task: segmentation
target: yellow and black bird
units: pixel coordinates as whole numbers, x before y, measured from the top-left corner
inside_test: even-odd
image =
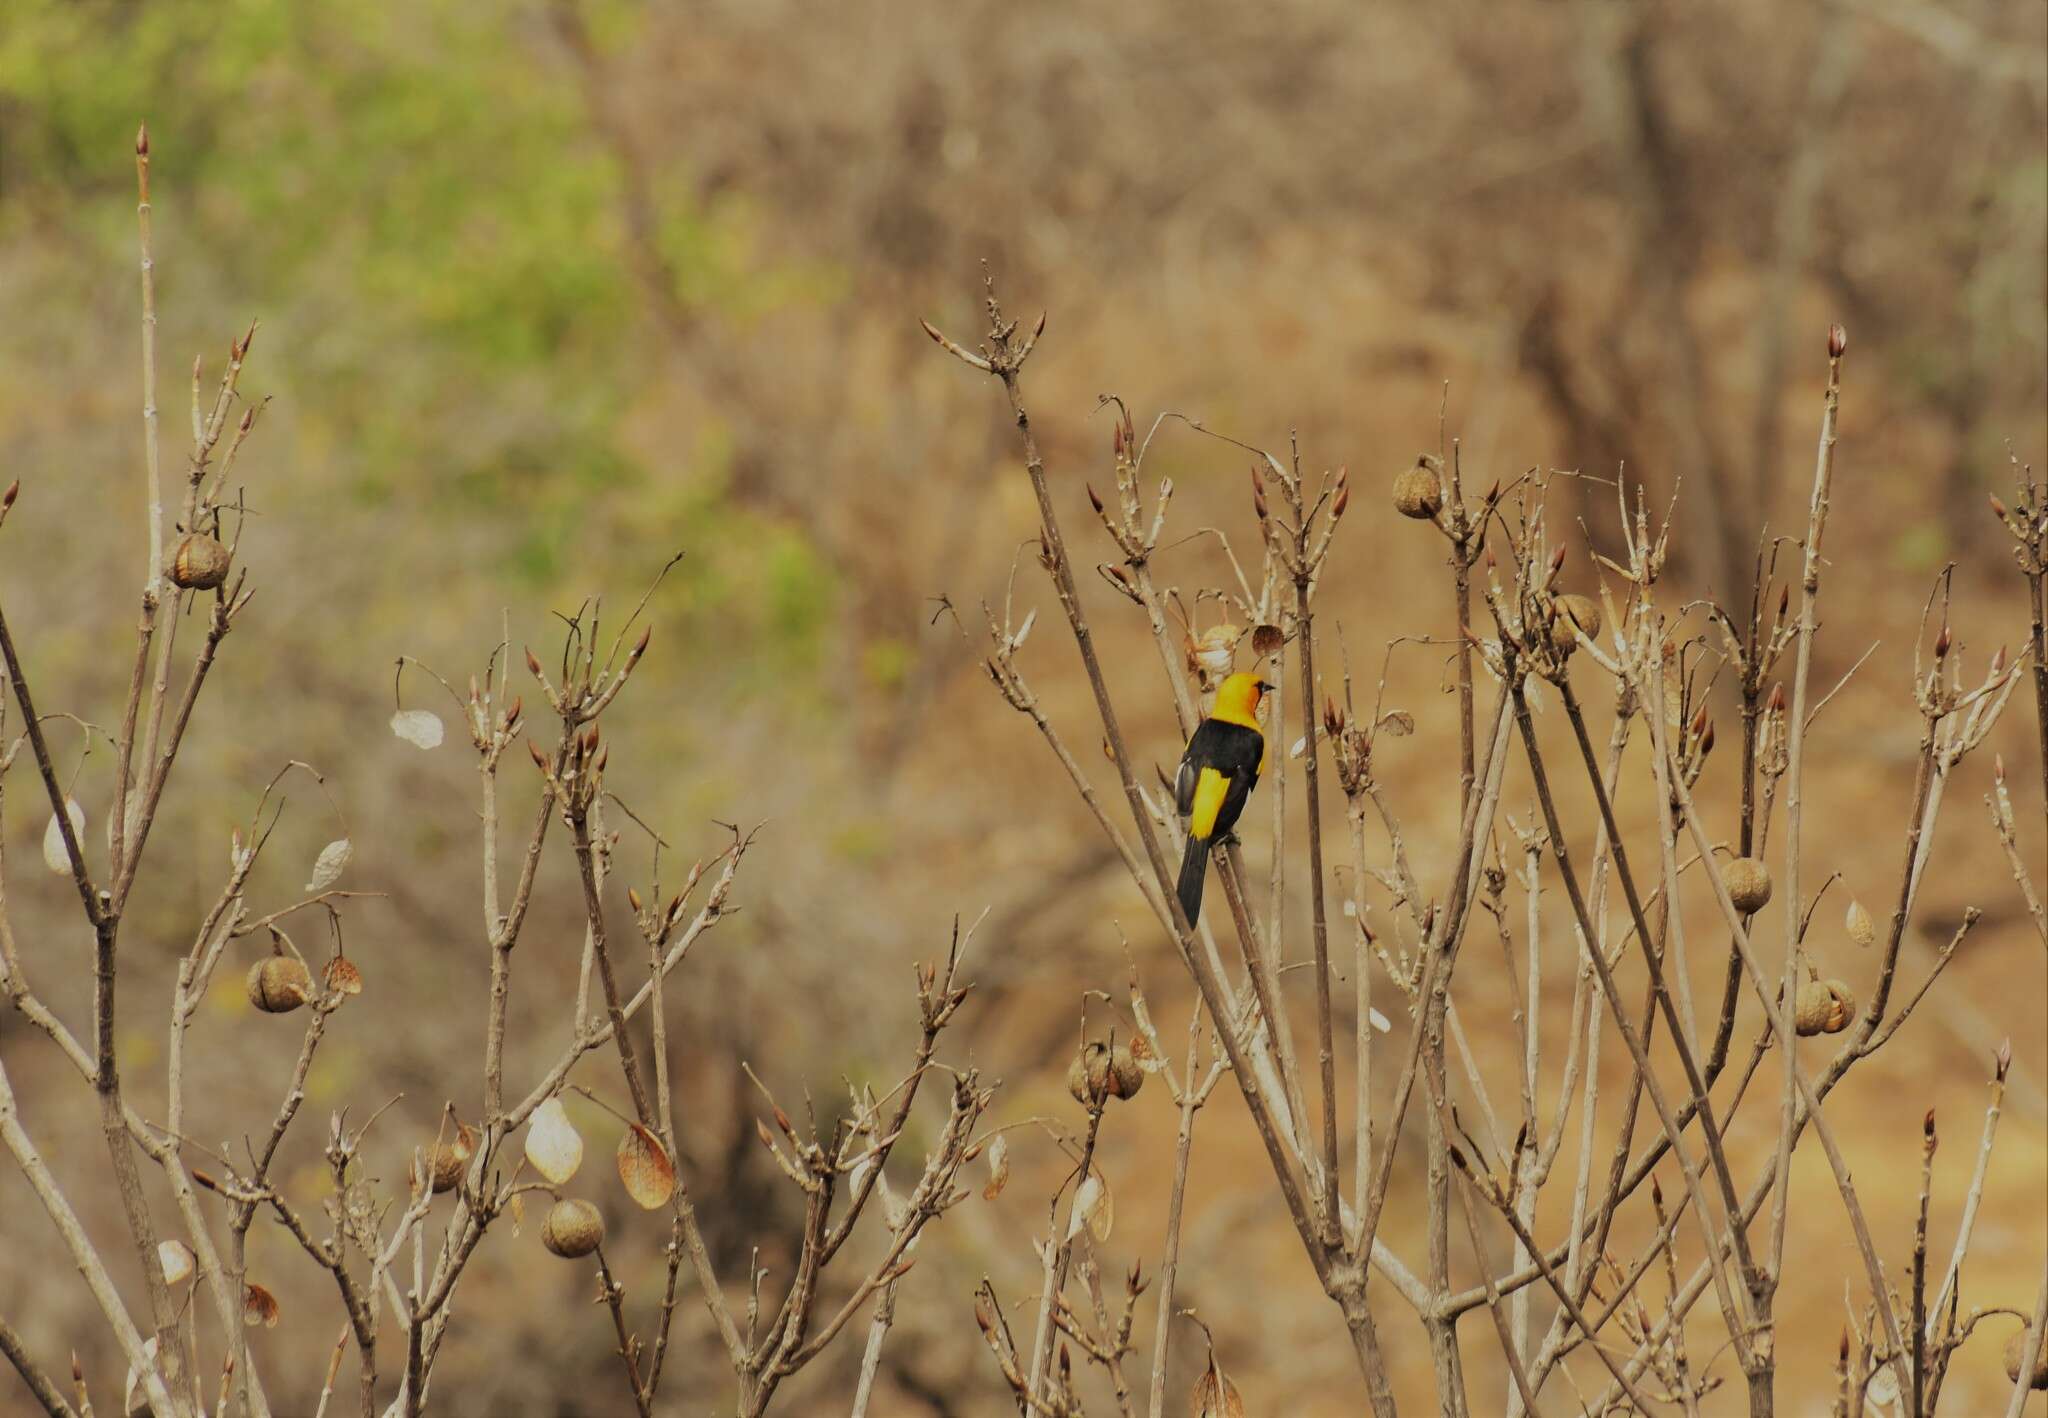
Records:
[[[1177,893],[1191,927],[1198,921],[1211,847],[1231,833],[1266,763],[1267,745],[1256,714],[1264,695],[1272,687],[1250,673],[1232,673],[1218,687],[1212,709],[1190,738],[1179,768],[1176,784],[1177,809],[1188,820],[1186,843]]]

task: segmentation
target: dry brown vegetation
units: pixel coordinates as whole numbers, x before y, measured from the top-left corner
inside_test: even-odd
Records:
[[[618,178],[614,257],[640,299],[618,437],[659,476],[570,492],[557,576],[540,586],[497,573],[543,503],[449,509],[426,452],[393,468],[395,502],[355,501],[346,414],[323,426],[319,362],[350,339],[350,270],[317,268],[304,291],[251,290],[170,189],[159,548],[139,517],[131,287],[65,250],[46,193],[12,193],[5,349],[21,497],[0,533],[0,600],[20,664],[1,741],[9,950],[0,1065],[77,1234],[53,1224],[27,1168],[0,1165],[0,1320],[70,1404],[69,1348],[105,1412],[141,1344],[214,1403],[225,1355],[278,1413],[426,1402],[430,1412],[723,1410],[985,1413],[1033,1388],[1052,1410],[1223,1404],[1226,1378],[1254,1413],[1507,1406],[1569,1413],[1630,1390],[1654,1412],[1826,1408],[1848,1369],[1913,1395],[1912,1335],[1944,1414],[2006,1410],[2002,1350],[2041,1293],[2048,1033],[2039,715],[2016,465],[2043,447],[2040,134],[2039,16],[2002,7],[1440,9],[1252,14],[1204,4],[1077,19],[965,5],[884,37],[868,16],[741,7],[682,21],[544,6],[520,37],[588,117],[587,154]],[[1159,785],[1214,668],[1184,659],[1183,616],[1197,630],[1279,628],[1280,763],[1247,814],[1236,904],[1214,887],[1202,937],[1179,929],[1145,843],[1176,852]],[[805,269],[827,294],[722,310],[658,236],[677,206],[735,214],[753,266]],[[566,1124],[660,1195],[643,1210],[596,1151],[562,1191],[600,1203],[604,1259],[554,1260],[527,1128],[561,1087]],[[834,588],[812,664],[779,657],[774,571],[734,512],[814,549]],[[1024,383],[1045,474],[1036,488],[1008,405],[917,333],[917,314],[984,361],[1030,334],[1041,302],[1052,316]],[[1852,328],[1815,614],[1803,593],[1827,320]],[[539,385],[452,391],[425,444],[515,446],[544,419]],[[136,582],[217,517],[238,580],[161,601],[136,654]],[[208,366],[188,465],[182,355],[245,303],[265,313],[249,375]],[[1142,1097],[1067,1096],[1077,1031],[1148,1054]],[[1731,921],[1707,865],[1749,851],[1770,862],[1774,900]],[[1452,496],[1436,525],[1398,519],[1387,486],[1420,452]],[[306,1004],[276,1017],[249,1005],[248,972],[304,955]],[[1820,1026],[1789,1077],[1764,1002],[1786,981]],[[973,280],[984,256],[1031,318],[998,339]],[[156,1287],[150,1233],[197,1253],[193,1280]],[[1068,612],[1089,622],[1115,731],[1071,647]],[[395,708],[450,725],[429,754],[384,732]],[[237,1323],[242,1270],[277,1302],[275,1330]],[[432,369],[425,344],[377,352],[393,390]],[[1603,629],[1558,639],[1563,596],[1591,597]],[[73,1268],[83,1238],[133,1333]],[[94,950],[119,950],[118,1010],[95,992]],[[14,692],[25,683],[44,717],[47,775]],[[1464,562],[1475,643],[1458,638],[1452,567]],[[1799,685],[1820,712],[1793,770]],[[1607,1000],[1646,1044],[1643,1088]],[[1724,1138],[1692,1120],[1696,1068]],[[49,783],[87,812],[67,842]]]

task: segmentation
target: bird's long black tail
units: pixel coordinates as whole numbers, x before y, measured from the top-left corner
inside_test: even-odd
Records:
[[[1208,839],[1200,838],[1189,832],[1178,882],[1178,896],[1191,927],[1197,923],[1200,914],[1211,844]]]

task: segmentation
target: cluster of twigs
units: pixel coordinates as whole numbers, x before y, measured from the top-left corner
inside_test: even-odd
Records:
[[[653,588],[607,641],[596,602],[572,617],[556,664],[524,659],[550,720],[545,734],[513,689],[509,632],[465,693],[414,660],[400,660],[445,687],[476,755],[481,788],[482,948],[490,967],[484,1049],[474,1078],[444,1080],[449,1100],[431,1138],[373,1138],[394,1098],[357,1123],[335,1111],[322,1148],[329,1187],[316,1216],[289,1199],[278,1178],[317,1056],[352,1000],[377,988],[343,948],[344,875],[354,848],[346,830],[319,855],[305,896],[269,910],[252,903],[248,888],[283,810],[279,783],[304,763],[280,771],[234,838],[227,877],[180,959],[168,1013],[164,1114],[146,1117],[125,1092],[115,1047],[123,926],[138,868],[210,667],[255,594],[240,567],[226,491],[260,409],[237,392],[254,331],[232,343],[227,367],[209,400],[193,364],[192,446],[175,548],[166,550],[161,509],[147,132],[138,135],[149,548],[135,657],[114,754],[116,772],[103,859],[83,835],[84,811],[60,782],[47,732],[58,716],[38,711],[10,624],[0,613],[0,653],[20,724],[15,737],[0,697],[0,781],[26,746],[52,814],[44,859],[71,879],[94,940],[91,1031],[82,1039],[37,992],[29,975],[59,965],[20,948],[7,911],[5,857],[0,857],[0,979],[12,1009],[53,1043],[97,1098],[113,1182],[143,1285],[140,1311],[77,1212],[70,1190],[31,1136],[0,1058],[0,1136],[78,1268],[129,1369],[125,1406],[164,1418],[273,1412],[245,1327],[279,1324],[282,1307],[246,1264],[251,1228],[274,1223],[332,1281],[342,1323],[329,1349],[327,1320],[310,1321],[326,1371],[316,1411],[325,1413],[351,1350],[361,1414],[424,1412],[470,1262],[501,1217],[518,1225],[530,1194],[550,1203],[538,1236],[549,1252],[593,1267],[598,1300],[609,1309],[633,1410],[656,1412],[683,1286],[694,1283],[733,1373],[733,1412],[753,1416],[860,1317],[871,1313],[856,1414],[864,1411],[912,1250],[927,1226],[968,1195],[956,1173],[985,1143],[974,1133],[993,1096],[974,1073],[944,1066],[937,1046],[969,993],[958,926],[944,964],[918,970],[918,1024],[907,1072],[885,1095],[860,1087],[830,1125],[796,1121],[770,1097],[761,1139],[803,1200],[793,1273],[775,1280],[756,1262],[733,1294],[717,1274],[679,1158],[664,988],[696,944],[724,919],[750,836],[737,831],[665,895],[656,834],[652,892],[626,891],[638,952],[621,935],[607,896],[622,841],[607,814],[632,815],[608,789],[603,717],[631,680],[651,641],[640,621]],[[303,1014],[301,1042],[275,1112],[239,1151],[203,1143],[187,1120],[187,1032],[202,998],[251,948],[246,990],[261,1015]],[[579,981],[560,1052],[511,1092],[508,1024],[514,971],[550,834],[558,821],[576,857],[584,925]],[[668,1216],[664,1277],[641,1339],[603,1241],[604,1211],[568,1192],[584,1147],[562,1101],[572,1091],[617,1119],[619,1178],[632,1202]],[[3,1316],[0,1347],[48,1414],[91,1414],[95,1381],[74,1356],[70,1385],[60,1384]],[[522,739],[540,785],[517,856],[501,858],[501,766]],[[437,714],[400,707],[392,730],[424,750],[443,739]],[[176,629],[195,611],[207,629],[174,694]],[[325,921],[332,945],[324,960],[308,959],[290,932],[308,914]],[[626,1104],[615,1108],[589,1067],[610,1050]],[[933,1071],[949,1078],[943,1109],[914,1110]],[[151,1207],[148,1166],[175,1202],[174,1218]],[[899,1160],[900,1143],[923,1134],[928,1146],[915,1166]],[[216,1333],[207,1337],[193,1296],[205,1291]],[[0,526],[16,506],[18,485],[0,498]],[[478,1110],[472,1123],[458,1117],[458,1094]]]
[[[1916,641],[1912,702],[1922,730],[1895,905],[1881,930],[1860,902],[1848,905],[1841,934],[1877,956],[1858,983],[1822,977],[1813,868],[1803,861],[1807,735],[1835,693],[1812,682],[1846,338],[1833,328],[1812,490],[1796,570],[1780,582],[1775,544],[1760,550],[1746,608],[1662,600],[1669,525],[1620,485],[1622,544],[1611,557],[1589,548],[1598,591],[1570,594],[1560,584],[1572,550],[1545,515],[1550,478],[1533,470],[1470,497],[1454,442],[1395,479],[1394,507],[1444,538],[1459,720],[1458,837],[1443,881],[1419,880],[1374,753],[1413,719],[1355,694],[1351,671],[1319,675],[1317,590],[1356,483],[1247,446],[1261,558],[1255,581],[1214,527],[1168,545],[1215,539],[1231,579],[1188,602],[1159,579],[1171,481],[1147,488],[1143,465],[1165,414],[1141,438],[1120,401],[1112,402],[1112,493],[1086,492],[1115,552],[1097,573],[1143,614],[1184,739],[1222,674],[1256,664],[1269,682],[1271,877],[1262,907],[1235,844],[1217,857],[1228,923],[1191,927],[1173,889],[1182,829],[1164,773],[1154,782],[1128,735],[1061,523],[1082,489],[1048,474],[1024,399],[1021,374],[1043,330],[1006,319],[990,286],[987,333],[971,346],[924,326],[947,353],[1001,385],[1042,519],[1035,546],[1079,651],[1124,805],[1113,809],[1038,700],[1018,657],[1033,618],[990,612],[987,672],[1005,701],[1031,718],[1132,877],[1195,985],[1217,1061],[1201,1082],[1193,1029],[1183,1072],[1171,1071],[1133,974],[1129,1038],[1143,1067],[1165,1072],[1180,1119],[1148,1402],[1124,1376],[1142,1278],[1133,1266],[1121,1307],[1104,1301],[1099,1233],[1090,1239],[1105,1096],[1076,1087],[1087,1114],[1064,1224],[1054,1211],[1031,1346],[1018,1344],[992,1284],[977,1294],[976,1317],[1022,1414],[1079,1414],[1085,1402],[1066,1340],[1050,1364],[1053,1327],[1105,1374],[1117,1412],[1162,1411],[1193,1116],[1224,1069],[1238,1085],[1301,1246],[1350,1333],[1366,1400],[1379,1418],[1396,1411],[1379,1329],[1387,1289],[1420,1323],[1430,1345],[1440,1412],[1469,1410],[1461,1316],[1486,1310],[1516,1413],[1544,1411],[1544,1388],[1562,1372],[1589,1413],[1698,1411],[1732,1357],[1753,1416],[1774,1412],[1779,1360],[1774,1302],[1786,1269],[1791,1157],[1810,1131],[1825,1155],[1857,1247],[1856,1356],[1845,1328],[1841,1412],[1932,1413],[1950,1355],[1998,1307],[1963,1310],[1959,1278],[1990,1153],[2009,1054],[2000,1051],[1975,1176],[1948,1273],[1928,1305],[1924,1196],[1907,1303],[1887,1271],[1823,1103],[1852,1068],[1896,1037],[1979,917],[1973,908],[1922,979],[1899,979],[1946,787],[1990,730],[2025,674],[2048,696],[2042,641],[2043,494],[2025,472],[2016,509],[1996,501],[2034,596],[2033,645],[1966,670],[1941,579],[1939,628]],[[1705,821],[1694,799],[1716,739],[1710,691],[1725,671],[1741,703],[1740,820]],[[1399,1160],[1423,1149],[1425,1253],[1398,1255],[1381,1236]],[[1519,1045],[1510,1081],[1484,1066],[1459,1017],[1498,979]],[[1328,752],[1346,805],[1351,892],[1335,922],[1327,899],[1320,759]],[[1777,1143],[1752,1173],[1725,1138],[1742,1105],[1767,1108],[1774,1074]],[[1719,995],[1695,1001],[1689,962],[1710,944],[1682,907],[1687,882],[1726,961]],[[1570,950],[1570,1024],[1562,1044],[1541,1037],[1545,969]],[[2000,764],[1991,809],[2016,880],[2040,923]],[[1350,1108],[1342,1102],[1336,966],[1350,957]],[[1197,1414],[1241,1411],[1213,1356],[1195,1400]],[[2012,1358],[2016,1414],[2042,1337],[2039,1304]],[[1498,937],[1504,970],[1458,970],[1478,927]],[[1597,816],[1567,822],[1556,779],[1582,775]],[[1407,1026],[1381,1041],[1374,975],[1390,981]],[[1711,1292],[1724,1337],[1703,1354],[1688,1317]],[[1290,856],[1285,801],[1298,766],[1307,846]],[[1584,695],[1597,682],[1614,701],[1602,749]],[[1618,1105],[1600,1058],[1617,1040],[1629,1059]],[[1643,794],[1654,828],[1625,832],[1619,802]],[[1568,940],[1559,943],[1541,897],[1561,887]],[[1532,807],[1524,820],[1506,808],[1514,759]],[[1481,1281],[1453,1284],[1454,1235]],[[1539,1219],[1538,1200],[1554,1182],[1571,1189]],[[1633,1256],[1614,1247],[1637,1229],[1651,1237]],[[1656,1124],[1646,1143],[1633,1137],[1644,1104]],[[1653,1274],[1666,1290],[1660,1310],[1644,1301]],[[1288,938],[1306,904],[1307,950]],[[1576,1131],[1576,1172],[1556,1168]],[[1423,1137],[1403,1130],[1419,1095]],[[1622,772],[1632,738],[1645,771]],[[1077,1247],[1083,1296],[1067,1291]],[[1541,707],[1569,733],[1538,731]],[[1838,1037],[1824,1060],[1805,1040]]]
[[[1040,517],[1039,557],[1082,657],[1123,804],[1098,789],[1042,704],[1021,661],[1014,571],[985,665],[999,695],[1032,720],[1133,880],[1197,989],[1184,1047],[1169,1048],[1134,967],[1105,1032],[1085,1016],[1070,1082],[1084,1125],[1047,1124],[1071,1164],[1049,1207],[1036,1295],[1016,1310],[985,1280],[974,1313],[1002,1382],[1024,1415],[1079,1415],[1105,1389],[1118,1413],[1160,1415],[1176,1325],[1195,1120],[1227,1074],[1237,1085],[1314,1278],[1338,1309],[1376,1418],[1396,1412],[1380,1329],[1387,1291],[1420,1323],[1442,1412],[1463,1415],[1473,1352],[1460,1318],[1483,1309],[1510,1386],[1509,1415],[1541,1413],[1559,1376],[1595,1413],[1699,1410],[1731,1359],[1752,1416],[1775,1412],[1792,1159],[1809,1132],[1825,1155],[1857,1252],[1837,1409],[1927,1416],[1979,1328],[2013,1321],[2011,1413],[2017,1415],[2048,1330],[2048,1269],[2032,1308],[1963,1303],[1964,1274],[2011,1056],[2002,1048],[1948,1264],[1928,1265],[1935,1120],[1921,1131],[1921,1188],[1910,1266],[1894,1276],[1870,1227],[1824,1104],[1855,1064],[1885,1047],[1940,980],[1978,914],[1920,971],[1905,968],[1948,785],[1983,745],[2021,679],[2032,678],[2048,794],[2048,492],[2019,468],[2013,504],[1993,499],[2031,596],[2031,644],[1968,669],[1942,577],[1914,647],[1912,708],[1921,727],[1902,864],[1887,916],[1852,901],[1840,937],[1871,952],[1852,981],[1824,971],[1814,883],[1803,856],[1807,736],[1840,687],[1812,683],[1845,339],[1831,330],[1819,447],[1796,572],[1761,550],[1746,606],[1669,606],[1662,593],[1669,525],[1622,485],[1620,545],[1588,553],[1597,588],[1570,592],[1570,545],[1534,469],[1470,497],[1454,442],[1396,480],[1394,503],[1444,540],[1459,746],[1448,872],[1425,882],[1378,766],[1383,743],[1414,731],[1378,689],[1331,671],[1318,598],[1357,486],[1345,472],[1312,476],[1295,448],[1251,457],[1258,555],[1249,565],[1210,527],[1231,580],[1189,598],[1159,579],[1171,486],[1144,469],[1165,415],[1141,435],[1114,400],[1107,496],[1086,490],[1114,553],[1097,574],[1142,614],[1180,733],[1230,670],[1256,664],[1273,684],[1269,875],[1262,884],[1229,841],[1215,857],[1225,912],[1188,920],[1173,888],[1183,832],[1164,773],[1148,772],[1122,726],[1020,382],[1042,327],[1006,320],[990,290],[988,331],[974,349],[927,328],[945,350],[998,382],[1015,420]],[[633,1410],[652,1418],[689,1285],[732,1375],[732,1408],[763,1414],[784,1386],[865,1315],[852,1413],[862,1418],[914,1250],[928,1225],[969,1196],[961,1169],[985,1156],[997,1194],[1010,1174],[1005,1129],[982,1130],[992,1093],[938,1057],[970,987],[961,976],[971,929],[916,975],[918,1025],[902,1081],[800,1124],[764,1090],[760,1139],[802,1202],[793,1265],[773,1288],[758,1261],[728,1285],[707,1242],[681,1157],[671,1079],[666,988],[692,948],[732,910],[749,835],[731,837],[665,891],[658,834],[649,887],[625,890],[632,932],[619,931],[614,876],[626,874],[603,721],[648,651],[651,591],[608,637],[600,602],[570,619],[550,665],[524,655],[544,715],[515,693],[509,628],[465,692],[409,658],[447,692],[478,760],[482,867],[481,955],[490,962],[483,1057],[430,1137],[332,1115],[321,1147],[327,1177],[320,1215],[287,1197],[278,1180],[321,1046],[376,986],[345,946],[347,829],[319,855],[305,894],[271,908],[249,900],[281,810],[286,767],[265,787],[179,963],[168,1007],[163,1114],[139,1110],[117,1062],[116,1008],[130,895],[202,687],[254,594],[240,566],[239,456],[262,408],[239,393],[253,325],[209,395],[194,363],[191,451],[168,547],[157,407],[148,138],[138,140],[148,551],[104,850],[88,843],[13,635],[0,612],[0,787],[24,749],[50,813],[45,861],[70,879],[93,942],[90,1028],[68,1025],[31,980],[34,960],[14,938],[0,856],[0,970],[11,1007],[93,1093],[140,1295],[127,1292],[23,1118],[0,1057],[0,1136],[82,1277],[129,1369],[125,1406],[161,1417],[273,1412],[245,1327],[279,1324],[281,1306],[248,1266],[248,1236],[274,1225],[333,1283],[340,1332],[320,1327],[323,1414],[353,1353],[358,1409],[400,1415],[425,1411],[469,1266],[501,1218],[517,1227],[532,1196],[545,1249],[591,1269]],[[300,1045],[275,1109],[237,1152],[187,1123],[187,1036],[221,971],[244,967],[251,1005],[301,1016]],[[521,943],[550,837],[566,834],[581,891],[581,960],[564,1043],[508,1093],[507,1073],[530,1056],[507,1032]],[[1151,1077],[1178,1117],[1165,1229],[1155,1277],[1110,1252],[1103,1136]],[[605,1211],[570,1191],[585,1151],[565,1101],[574,1094],[615,1121],[624,1194],[668,1218],[649,1297],[631,1297],[605,1245]],[[1715,745],[1716,677],[1740,700],[1739,818],[1710,824],[1695,803]],[[95,1381],[59,1382],[1,1316],[0,1348],[48,1414],[90,1414]],[[1986,797],[1995,834],[2037,930],[2048,928],[2001,762]],[[506,753],[523,739],[539,787],[523,839],[503,843]],[[1211,1344],[1193,1393],[1197,1414],[1242,1414],[1245,1401]],[[1506,1007],[1516,1046],[1505,1078],[1459,1008]],[[1760,1160],[1727,1143],[1737,1113],[1771,1111],[1775,1144]],[[1390,1207],[1420,1206],[1423,1251],[1404,1257],[1381,1233]],[[1333,769],[1349,850],[1326,851],[1323,760]],[[1565,985],[1544,980],[1569,955],[1569,1023],[1561,1042],[1541,1029]],[[401,706],[397,735],[438,744],[438,716]],[[1692,958],[1718,950],[1719,992],[1695,998]],[[303,918],[326,925],[331,945],[310,959],[293,935]],[[1491,934],[1501,965],[1458,971]],[[1419,1153],[1420,1198],[1395,1190]],[[205,627],[178,667],[188,616]],[[925,1140],[914,1166],[898,1158],[907,1136]]]

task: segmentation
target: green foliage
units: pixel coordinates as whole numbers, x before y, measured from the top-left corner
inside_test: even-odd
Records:
[[[702,435],[687,465],[647,469],[620,431],[656,373],[633,264],[623,252],[620,168],[593,128],[572,59],[539,12],[440,0],[241,0],[136,4],[102,0],[11,0],[0,33],[0,248],[45,239],[52,218],[72,237],[69,261],[100,279],[134,262],[128,151],[140,117],[151,133],[167,364],[179,367],[190,328],[210,347],[249,311],[262,317],[260,384],[290,415],[294,488],[331,488],[343,510],[393,519],[425,537],[442,527],[482,528],[498,562],[545,597],[591,590],[592,553],[615,594],[681,542],[766,569],[759,606],[690,599],[705,614],[743,610],[777,670],[812,663],[832,591],[824,565],[800,532],[741,513],[720,496],[725,441]],[[686,307],[740,322],[781,305],[833,299],[834,285],[813,273],[755,270],[754,217],[739,203],[711,210],[663,184],[655,239]],[[587,17],[595,44],[610,52],[633,43],[643,18],[634,6],[595,4]],[[600,526],[597,494],[627,487],[642,497],[630,523]],[[417,590],[401,572],[369,568],[393,579],[382,595]],[[712,575],[728,592],[751,578]]]

